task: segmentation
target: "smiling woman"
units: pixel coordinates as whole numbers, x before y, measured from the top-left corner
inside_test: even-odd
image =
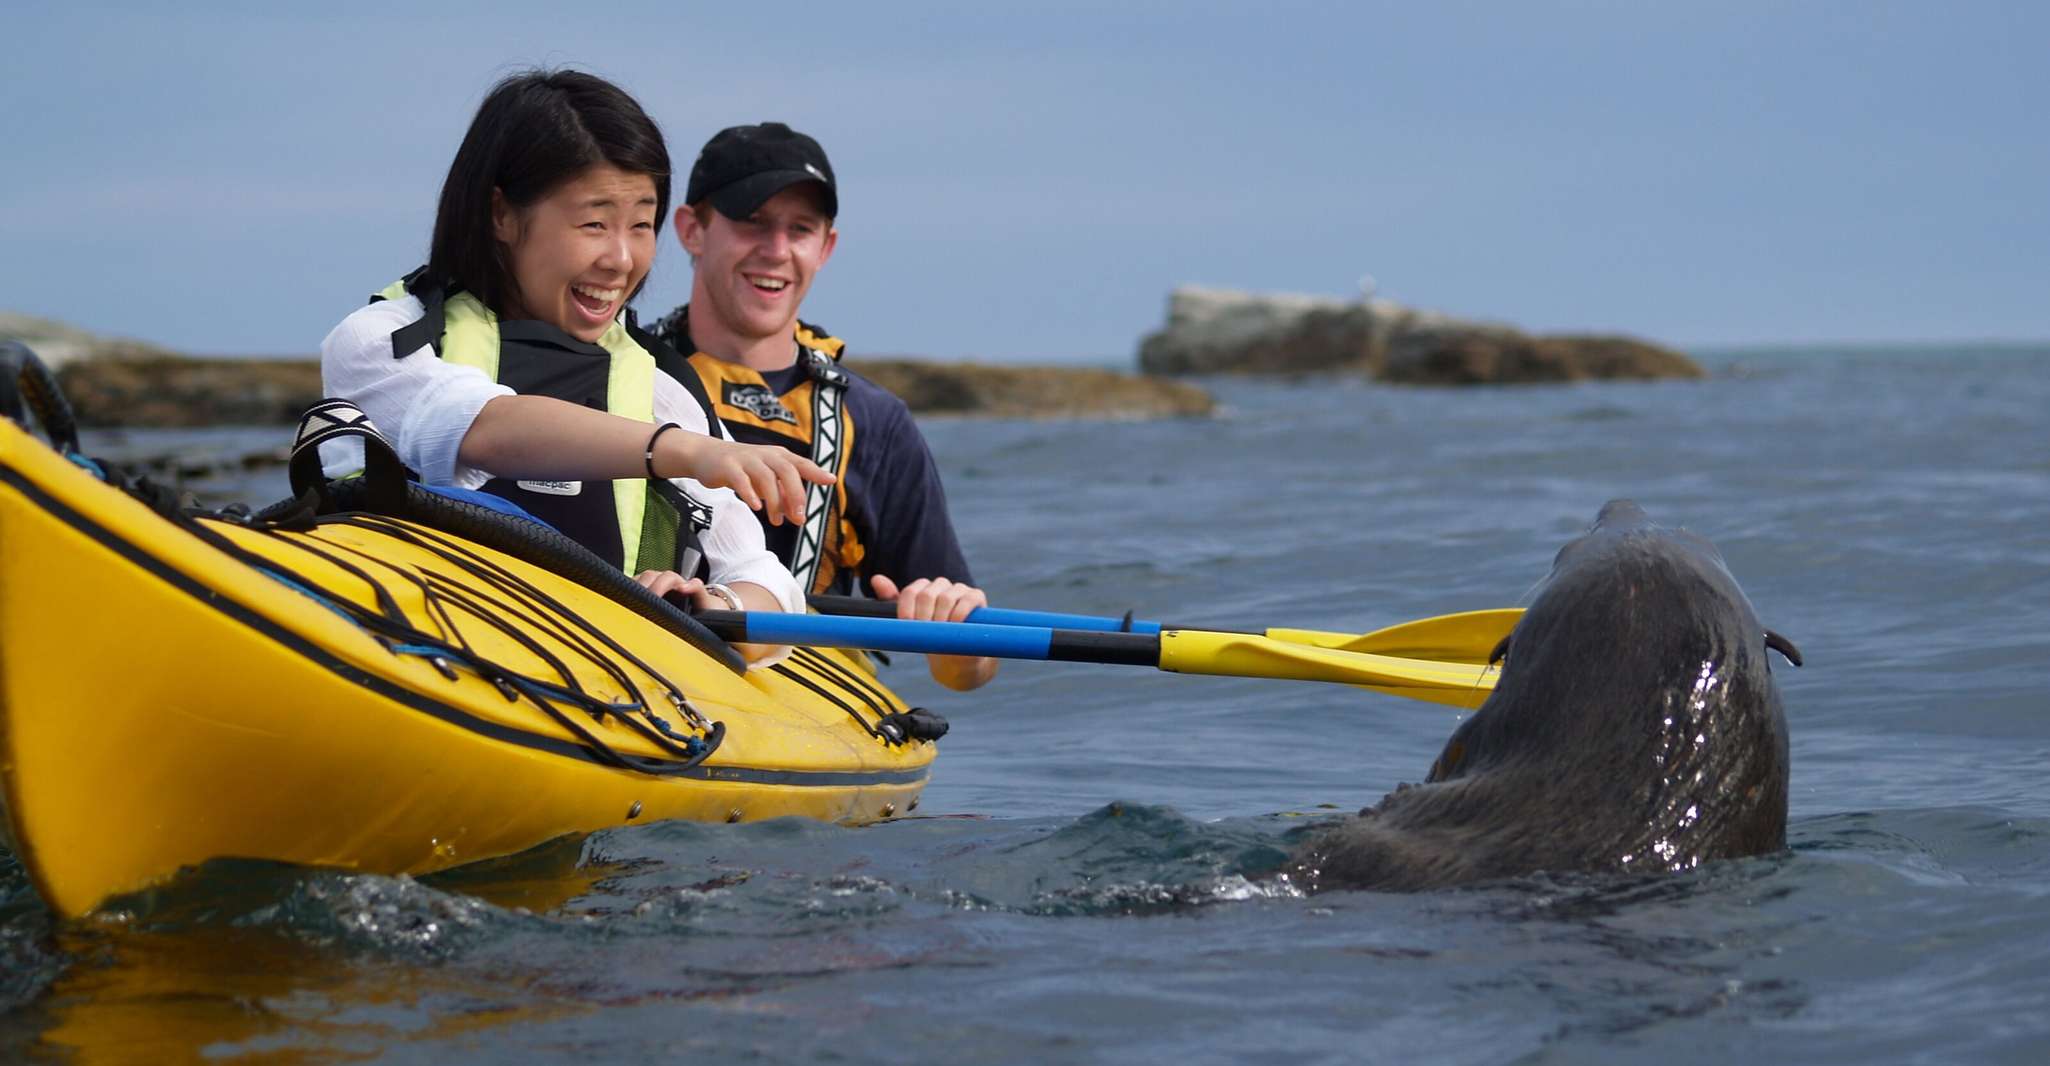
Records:
[[[431,484],[481,490],[510,499],[661,593],[689,593],[700,607],[801,610],[799,586],[764,544],[761,528],[741,505],[763,510],[773,522],[801,518],[805,481],[829,483],[833,476],[784,449],[726,440],[696,377],[670,347],[640,329],[627,308],[648,276],[670,200],[671,165],[660,131],[631,97],[596,75],[563,71],[515,74],[489,92],[457,153],[442,189],[428,262],[344,319],[321,345],[324,388],[358,406],[387,434],[401,459]],[[361,465],[360,454],[331,454],[327,472],[338,476]]]

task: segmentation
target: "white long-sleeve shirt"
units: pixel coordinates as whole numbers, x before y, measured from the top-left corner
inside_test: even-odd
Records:
[[[460,463],[459,446],[486,402],[515,392],[474,367],[446,362],[428,346],[394,359],[392,332],[422,318],[426,311],[417,297],[374,302],[346,316],[321,343],[321,362],[325,395],[348,399],[359,407],[388,439],[402,461],[429,484],[479,489],[496,474]],[[786,611],[804,611],[803,591],[785,566],[766,549],[759,521],[729,488],[709,488],[692,479],[675,479],[675,484],[713,509],[712,524],[700,537],[713,583],[751,582],[772,592]],[[686,389],[666,372],[655,371],[652,412],[656,423],[674,422],[687,432],[711,433],[709,417]],[[337,476],[362,468],[361,442],[352,438],[332,443],[322,454],[328,475]]]

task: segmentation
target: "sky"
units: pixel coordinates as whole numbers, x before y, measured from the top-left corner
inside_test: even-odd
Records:
[[[1331,2],[1166,0],[1012,3],[548,4],[10,3],[0,77],[0,306],[204,354],[312,354],[327,331],[369,294],[423,261],[438,187],[479,101],[498,77],[534,65],[589,69],[626,87],[664,128],[681,186],[699,145],[722,126],[779,119],[819,138],[840,177],[840,242],[803,315],[849,340],[852,351],[991,361],[1129,363],[1181,283],[1353,297],[1364,275],[1399,302],[1554,331],[1623,332],[1691,349],[1757,344],[2050,339],[2050,4],[1958,2]],[[640,311],[651,318],[688,297],[689,263],[667,228]]]

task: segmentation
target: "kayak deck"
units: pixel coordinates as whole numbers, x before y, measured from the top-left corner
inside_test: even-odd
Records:
[[[72,916],[213,857],[254,858],[413,875],[519,851],[561,835],[657,818],[726,821],[793,815],[862,824],[911,809],[928,779],[934,744],[893,735],[888,720],[909,710],[851,654],[799,648],[782,664],[741,674],[613,599],[516,556],[406,521],[339,515],[303,529],[260,528],[208,518],[176,523],[0,419],[0,790],[15,851],[53,909]]]

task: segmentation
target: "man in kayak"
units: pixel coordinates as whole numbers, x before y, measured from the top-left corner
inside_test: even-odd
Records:
[[[654,333],[688,358],[726,427],[741,442],[781,445],[838,477],[808,491],[803,522],[765,527],[768,546],[788,565],[808,593],[852,593],[864,579],[875,598],[895,601],[900,619],[959,621],[988,601],[973,582],[948,514],[942,483],[928,447],[901,399],[841,365],[844,342],[798,317],[800,304],[836,246],[837,186],[831,166],[817,141],[779,122],[723,129],[706,144],[691,171],[684,201],[673,216],[678,237],[694,264],[691,300],[659,321]],[[933,678],[962,692],[985,684],[997,671],[991,657],[929,656]]]

